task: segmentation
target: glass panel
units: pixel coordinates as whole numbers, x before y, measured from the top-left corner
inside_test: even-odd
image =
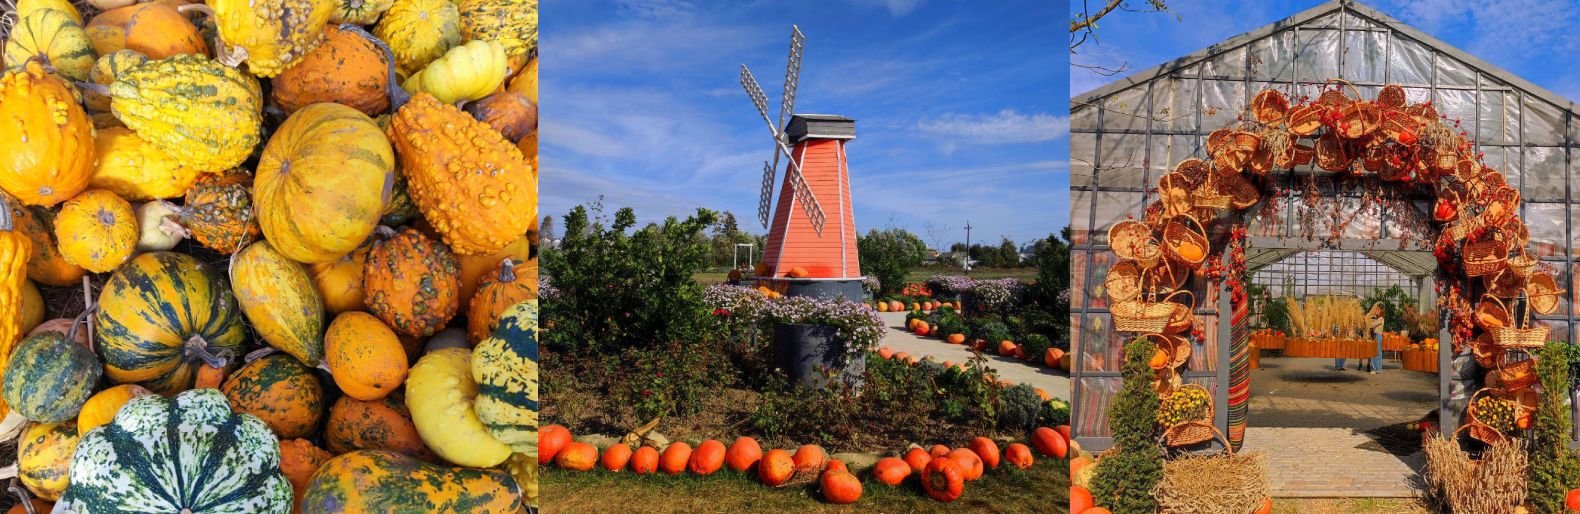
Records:
[[[1095,193],[1089,190],[1072,190],[1071,197],[1072,245],[1079,245],[1089,244],[1091,240],[1090,235],[1090,216],[1092,212],[1092,203]]]
[[[1352,12],[1343,11],[1341,26],[1347,29],[1369,29],[1377,26]]]
[[[1384,49],[1387,34],[1382,32],[1361,32],[1345,32],[1343,67],[1343,78],[1353,81],[1380,82],[1384,80],[1385,53]]]
[[[1339,75],[1339,30],[1307,30],[1303,28],[1297,35],[1296,55],[1298,74],[1297,80],[1321,82]]]
[[[1294,45],[1294,30],[1285,30],[1253,42],[1249,46],[1249,54],[1252,80],[1294,81],[1294,61],[1292,57]]]
[[[1476,75],[1466,64],[1446,55],[1438,54],[1436,58],[1437,68],[1437,84],[1441,85],[1475,87]]]
[[[1379,210],[1377,208],[1361,214],[1361,199],[1345,197],[1340,199],[1342,203],[1341,220],[1347,220],[1347,224],[1344,226],[1343,237],[1371,240],[1381,238]]]
[[[1138,134],[1105,132],[1100,142],[1101,162],[1098,171],[1098,183],[1100,188],[1144,188],[1143,171],[1147,138],[1147,134]]]
[[[1143,132],[1147,129],[1148,95],[1146,83],[1114,94],[1106,100],[1102,124],[1102,131],[1110,133],[1116,131],[1132,131]]]
[[[1565,204],[1543,204],[1526,202],[1525,207],[1525,221],[1529,230],[1531,242],[1531,249],[1537,256],[1546,256],[1563,255],[1563,250],[1561,243],[1566,240],[1565,219]]]
[[[1456,127],[1456,131],[1463,130],[1468,132],[1474,128],[1473,124],[1477,113],[1475,108],[1476,92],[1469,90],[1450,90],[1438,89],[1434,101],[1434,105],[1439,114],[1447,117],[1447,122]]]
[[[1070,139],[1071,188],[1084,188],[1092,185],[1094,176],[1093,166],[1096,162],[1097,134],[1091,133],[1071,133]]]
[[[1085,291],[1088,298],[1087,309],[1106,309],[1110,307],[1106,294],[1106,283],[1108,271],[1116,262],[1118,258],[1113,252],[1106,250],[1093,250],[1085,266],[1090,269],[1091,282],[1086,284],[1084,289],[1075,289]],[[1083,273],[1087,270],[1083,269]]]
[[[1559,321],[1555,322],[1547,322],[1547,325],[1551,327],[1551,331],[1547,340],[1550,341],[1568,341],[1569,337],[1569,323]],[[1561,306],[1559,313],[1566,313],[1568,308]]]
[[[1249,100],[1246,96],[1246,90],[1244,82],[1203,80],[1203,107],[1200,133],[1208,133],[1236,121],[1238,117],[1243,111]]]
[[[1107,414],[1110,404],[1122,385],[1122,377],[1082,377],[1080,387],[1076,388],[1080,395],[1074,399],[1073,405],[1078,406],[1074,411],[1072,433],[1074,437],[1109,437]]]
[[[1289,201],[1288,197],[1265,198],[1263,204],[1257,207],[1255,211],[1249,214],[1248,229],[1248,235],[1262,237],[1276,237],[1284,235],[1283,231],[1286,223],[1288,205]]]
[[[1242,79],[1246,77],[1247,52],[1246,47],[1242,46],[1224,52],[1210,58],[1203,62],[1202,77],[1207,78]]]
[[[1153,132],[1194,132],[1196,128],[1196,104],[1199,98],[1197,88],[1197,79],[1180,77],[1168,77],[1154,81],[1152,116],[1154,120]]]
[[[1542,201],[1563,201],[1565,192],[1565,149],[1560,147],[1526,147],[1524,161],[1522,196],[1527,200]]]
[[[1426,102],[1432,99],[1430,88],[1405,87],[1406,99],[1407,103],[1414,104]]]
[[[1482,144],[1517,144],[1519,135],[1519,117],[1518,94],[1511,92],[1483,91],[1480,100],[1478,121],[1479,125],[1479,137],[1477,141]]]
[[[1100,191],[1097,196],[1096,215],[1096,223],[1092,237],[1092,245],[1107,245],[1107,231],[1113,224],[1126,219],[1131,219],[1139,215],[1143,209],[1141,192],[1120,192]]]
[[[1485,165],[1501,172],[1507,183],[1519,186],[1521,178],[1521,171],[1519,167],[1519,154],[1517,149],[1501,147],[1482,147],[1483,161]]]
[[[1392,47],[1389,51],[1389,80],[1401,84],[1410,84],[1427,85],[1431,83],[1432,64],[1431,53],[1425,46],[1415,40],[1400,36],[1395,33],[1391,42]]]
[[[1154,135],[1151,139],[1152,148],[1148,168],[1150,172],[1146,186],[1149,189],[1154,187],[1161,176],[1171,170],[1180,162],[1196,155],[1196,136],[1164,136]]]
[[[1096,130],[1098,127],[1097,114],[1100,109],[1099,105],[1095,103],[1077,104],[1072,101],[1071,108],[1070,128],[1073,130]]]
[[[1341,25],[1339,12],[1335,11],[1323,15],[1308,22],[1301,26],[1302,30],[1319,27],[1338,29]]]
[[[1083,343],[1087,345],[1079,357],[1081,369],[1086,372],[1101,371],[1119,372],[1122,365],[1123,342],[1125,335],[1113,333],[1110,315],[1106,313],[1087,313],[1085,321],[1082,325]]]
[[[1531,96],[1526,96],[1524,105],[1525,111],[1524,120],[1524,144],[1531,145],[1561,145],[1564,141],[1564,127],[1563,112],[1556,106]]]

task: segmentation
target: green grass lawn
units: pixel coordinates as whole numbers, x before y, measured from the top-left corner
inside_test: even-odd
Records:
[[[978,268],[970,272],[969,276],[980,279],[1014,278],[1024,281],[1030,281],[1034,279],[1037,271],[1035,267],[1024,267],[1022,268]],[[909,282],[923,282],[929,277],[936,274],[946,274],[961,275],[965,273],[958,268],[952,267],[935,267],[918,268],[911,271],[905,279]],[[694,275],[695,280],[703,284],[713,284],[725,282],[728,274],[727,270],[700,272]]]
[[[770,489],[751,477],[724,469],[711,476],[684,475],[675,477],[664,475],[635,476],[627,472],[571,472],[548,466],[540,474],[542,513],[612,513],[616,512],[681,513],[793,512],[806,513],[849,512],[899,513],[968,512],[999,513],[1063,513],[1068,511],[1068,462],[1042,458],[1027,472],[1010,471],[1008,464],[989,471],[980,480],[968,482],[960,500],[946,504],[931,500],[922,491],[914,476],[898,487],[890,487],[872,480],[863,472],[863,493],[860,501],[851,505],[834,505],[823,502],[815,484]]]

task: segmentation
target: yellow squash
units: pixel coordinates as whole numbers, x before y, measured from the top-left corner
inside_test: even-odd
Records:
[[[257,80],[241,71],[200,56],[183,54],[135,66],[122,72],[109,88],[112,99],[111,107],[119,119],[142,138],[170,155],[184,166],[204,172],[219,172],[233,168],[245,161],[260,141],[262,103],[260,86]]]
[[[4,55],[6,67],[10,69],[21,69],[28,61],[37,61],[51,66],[61,74],[74,80],[85,80],[96,59],[93,47],[79,21],[73,21],[70,14],[51,8],[40,8],[22,17],[12,29],[6,42]]]
[[[17,473],[24,486],[35,495],[50,501],[58,500],[69,484],[68,477],[73,455],[80,441],[80,436],[75,423],[69,421],[56,424],[34,424],[22,434],[17,446]]]
[[[254,183],[253,201],[257,208],[261,230],[280,253],[299,262],[310,264],[332,261],[356,249],[374,231],[383,208],[385,191],[393,177],[394,156],[388,141],[371,118],[353,108],[338,104],[320,103],[305,107],[290,116],[271,138],[260,159]]]
[[[443,103],[451,104],[463,100],[472,101],[484,98],[499,88],[503,83],[508,73],[508,62],[504,47],[495,41],[472,41],[453,48],[405,81],[404,87],[409,93],[427,92]]]
[[[233,293],[254,330],[266,343],[294,357],[307,367],[316,367],[322,362],[324,354],[322,337],[325,325],[323,304],[305,267],[276,251],[269,240],[252,243],[233,256],[230,271]]]
[[[223,63],[235,66],[245,61],[250,72],[257,76],[267,78],[273,77],[294,64],[322,41],[324,28],[334,10],[336,0],[207,0],[207,5],[212,9],[223,49],[217,53]]]
[[[98,160],[90,186],[109,190],[129,200],[140,201],[180,197],[194,184],[199,175],[198,171],[185,167],[161,150],[145,141],[131,130],[123,127],[115,127],[99,131],[95,141]]]
[[[94,429],[110,423],[121,408],[130,400],[137,397],[152,394],[152,391],[135,384],[122,384],[102,390],[90,397],[80,410],[76,421],[78,433],[85,434]]]
[[[525,67],[512,78],[507,88],[509,90],[524,95],[535,104],[538,103],[538,59],[532,58],[525,66]]]
[[[415,73],[443,55],[451,47],[460,44],[459,13],[454,3],[449,0],[396,0],[375,26],[374,35],[388,43],[394,55],[399,72],[403,76]]]
[[[329,22],[336,25],[343,24],[370,25],[377,21],[383,13],[393,5],[394,0],[336,0],[334,8]]]
[[[74,196],[86,189],[93,171],[94,159],[93,127],[71,88],[59,79],[46,73],[41,63],[31,62],[24,69],[7,72],[0,80],[0,188],[27,205],[53,206]]]
[[[34,12],[43,9],[53,9],[61,11],[69,16],[71,20],[80,25],[84,23],[80,13],[72,3],[66,0],[17,0],[14,4],[16,8],[16,15],[19,17],[25,17]]]
[[[327,310],[333,315],[351,311],[366,311],[366,293],[363,285],[364,269],[371,245],[364,245],[334,261],[312,264],[310,268],[313,279]]]
[[[446,460],[457,465],[483,468],[496,466],[505,461],[511,453],[511,448],[493,437],[474,412],[473,403],[478,393],[478,384],[473,380],[471,368],[472,352],[464,348],[445,348],[425,355],[410,369],[406,386],[406,403],[421,438],[433,451]]]
[[[112,271],[131,258],[140,235],[135,212],[129,202],[109,190],[94,189],[85,192],[65,203],[55,221],[56,238],[59,242],[61,254],[69,261],[91,272],[100,273]]]
[[[12,216],[12,210],[5,195],[0,195],[0,362],[7,361],[12,350],[22,337],[24,286],[26,282],[27,260],[32,251],[30,238],[20,230]],[[9,406],[0,399],[0,417],[9,411]],[[0,366],[0,375],[5,370]]]
[[[102,55],[89,72],[88,81],[92,83],[108,87],[122,71],[136,65],[145,63],[149,60],[147,56],[136,51],[127,49],[123,49],[112,53]],[[83,90],[84,105],[91,115],[96,115],[109,113],[111,101],[107,91],[94,88]],[[119,120],[115,120],[115,124],[119,124]],[[113,115],[109,119],[114,120]]]
[[[461,22],[461,34],[466,41],[496,41],[504,45],[507,54],[514,58],[526,55],[537,46],[538,30],[538,0],[457,0],[457,5]]]

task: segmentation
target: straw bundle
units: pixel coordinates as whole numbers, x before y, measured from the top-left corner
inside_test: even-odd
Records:
[[[1161,514],[1244,514],[1255,510],[1262,499],[1269,496],[1266,456],[1260,452],[1248,452],[1243,454],[1202,456],[1186,455],[1165,462],[1163,477],[1154,490]]]
[[[1298,302],[1291,298],[1287,299],[1294,336],[1309,339],[1325,339],[1332,338],[1347,339],[1364,338],[1367,320],[1359,300],[1349,297],[1327,296],[1308,297],[1304,302]]]
[[[1489,514],[1512,514],[1526,499],[1526,455],[1518,442],[1509,440],[1490,445],[1484,450],[1479,461],[1471,460],[1466,452],[1462,451],[1457,440],[1430,436],[1425,443],[1426,464],[1427,500],[1440,510],[1455,512],[1469,512]]]

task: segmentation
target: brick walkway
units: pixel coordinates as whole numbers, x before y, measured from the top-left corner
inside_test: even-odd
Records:
[[[967,362],[973,355],[966,346],[949,344],[935,337],[921,338],[903,330],[905,312],[893,313],[879,313],[891,328],[881,344],[897,352],[904,352],[917,357],[933,356],[939,362],[949,361],[957,363]],[[1041,388],[1054,397],[1068,401],[1070,397],[1070,378],[1065,372],[1026,362],[989,354],[990,366],[997,371],[1001,379],[1017,383],[1024,383]]]
[[[1282,428],[1253,426],[1247,429],[1245,450],[1260,450],[1268,454],[1270,486],[1274,497],[1408,497],[1416,495],[1411,485],[1424,462],[1424,454],[1418,451],[1406,457],[1399,457],[1385,452],[1362,448],[1376,443],[1366,435],[1347,428]]]

